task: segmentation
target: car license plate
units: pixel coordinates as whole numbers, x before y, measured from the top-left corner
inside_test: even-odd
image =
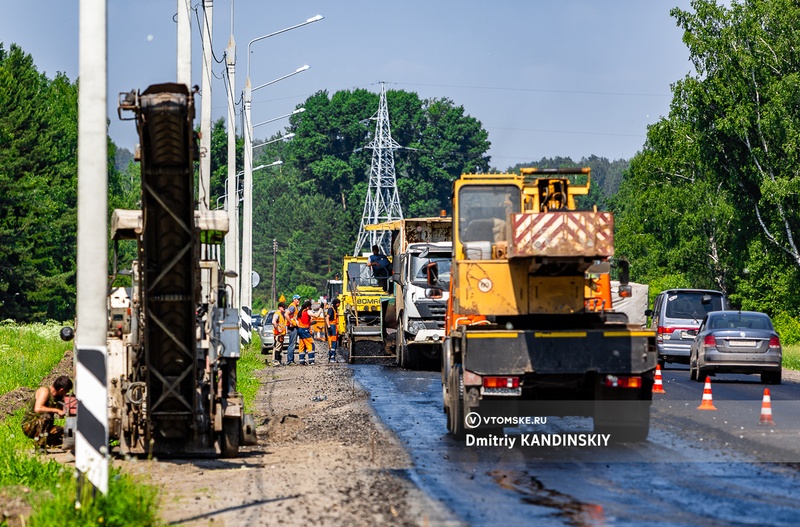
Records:
[[[729,346],[732,347],[755,347],[757,343],[753,340],[732,340],[730,341],[729,342]]]

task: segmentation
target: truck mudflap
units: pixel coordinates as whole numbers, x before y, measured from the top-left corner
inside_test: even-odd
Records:
[[[527,373],[548,374],[584,374],[588,372],[623,374],[641,374],[655,369],[657,358],[655,347],[655,333],[651,331],[603,328],[584,330],[473,330],[464,332],[462,347],[465,351],[463,359],[464,369],[480,375],[519,375]]]

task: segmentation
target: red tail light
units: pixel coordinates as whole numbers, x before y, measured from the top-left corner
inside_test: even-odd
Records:
[[[519,388],[519,377],[483,377],[483,387],[491,389],[496,388]]]
[[[641,388],[642,384],[641,377],[619,377],[612,375],[607,375],[604,381],[604,385],[607,387],[620,388]]]
[[[704,347],[711,348],[715,348],[717,345],[716,340],[714,335],[710,334],[705,337],[704,342]]]
[[[778,336],[772,336],[770,339],[769,344],[769,348],[775,349],[780,348],[781,348],[781,344]]]

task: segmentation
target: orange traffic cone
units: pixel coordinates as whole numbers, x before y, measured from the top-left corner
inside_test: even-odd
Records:
[[[705,382],[701,404],[698,408],[700,410],[717,410],[717,408],[713,405],[712,398],[711,383],[709,378],[707,377]]]
[[[655,381],[652,389],[652,393],[662,393],[660,394],[666,393],[663,387],[662,376],[660,365],[657,364],[655,375]]]
[[[763,425],[774,426],[772,415],[771,402],[770,392],[769,388],[765,388],[762,401],[762,405],[760,417],[759,425]]]

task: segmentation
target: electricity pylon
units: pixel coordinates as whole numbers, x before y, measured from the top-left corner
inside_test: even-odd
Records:
[[[368,192],[367,193],[357,242],[354,251],[354,256],[359,256],[365,245],[368,252],[373,245],[379,245],[383,254],[390,254],[391,236],[390,231],[366,231],[364,226],[403,218],[396,182],[394,159],[394,151],[402,147],[391,137],[389,114],[386,99],[385,83],[381,83],[381,92],[378,112],[371,118],[377,121],[376,126],[375,136],[371,142],[364,147],[373,150]]]

